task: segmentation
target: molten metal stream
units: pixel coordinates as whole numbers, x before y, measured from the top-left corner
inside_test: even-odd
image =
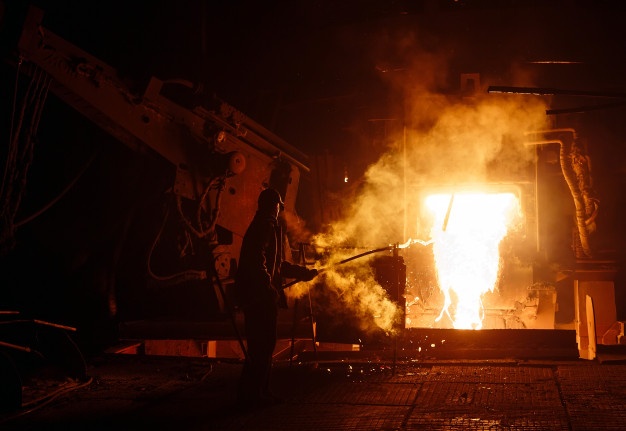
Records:
[[[494,290],[498,279],[500,263],[499,246],[515,216],[519,214],[519,203],[514,193],[455,193],[454,204],[450,209],[451,194],[438,194],[429,196],[426,201],[426,205],[434,217],[431,236],[439,286],[444,295],[444,305],[436,321],[441,320],[445,316],[449,317],[455,329],[482,329],[483,315],[482,297],[486,292]]]

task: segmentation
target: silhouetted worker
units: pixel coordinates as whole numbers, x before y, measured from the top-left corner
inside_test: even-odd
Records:
[[[285,208],[281,196],[275,189],[269,188],[262,191],[258,198],[258,209],[243,238],[236,278],[236,296],[244,315],[248,357],[244,365],[238,386],[237,403],[242,408],[264,407],[281,401],[270,392],[270,376],[273,354],[277,339],[277,319],[279,306],[286,306],[282,284],[282,277],[305,281],[312,280],[319,272],[315,269],[309,269],[304,266],[292,264],[284,260],[282,230],[278,222],[278,213]]]

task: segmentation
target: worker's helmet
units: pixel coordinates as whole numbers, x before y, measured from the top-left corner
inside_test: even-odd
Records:
[[[259,208],[266,208],[271,207],[277,204],[280,204],[280,209],[284,211],[284,203],[280,194],[278,191],[272,188],[269,188],[262,191],[259,196],[258,200],[258,204]]]

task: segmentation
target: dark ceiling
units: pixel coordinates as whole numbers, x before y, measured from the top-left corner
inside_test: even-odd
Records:
[[[41,1],[34,2],[45,10],[45,26],[118,69],[121,75],[140,86],[152,75],[163,79],[184,78],[202,85],[207,93],[213,92],[304,151],[313,152],[325,149],[341,153],[341,143],[354,141],[355,124],[373,118],[396,117],[404,95],[390,91],[390,76],[429,81],[430,67],[423,64],[424,58],[438,58],[437,80],[430,83],[432,91],[457,92],[460,73],[480,73],[482,85],[524,85],[598,91],[624,91],[626,35],[622,2],[581,0],[416,0],[272,1],[180,1],[128,2],[117,0],[103,2]]]
[[[626,92],[626,15],[622,1],[612,0],[317,0],[260,2],[251,0],[223,1],[201,0],[134,2],[118,0],[91,2],[75,0],[36,0],[31,2],[44,10],[44,26],[118,70],[128,85],[140,95],[150,77],[191,80],[207,95],[217,95],[310,156],[328,153],[358,166],[351,171],[358,173],[378,157],[376,121],[394,120],[396,125],[410,123],[406,110],[408,94],[415,86],[436,94],[460,94],[461,74],[478,74],[481,82],[477,91],[486,94],[488,86],[525,86],[620,95]],[[610,164],[609,172],[626,171],[622,156],[624,97],[584,97],[576,96],[556,96],[552,101],[554,110],[596,106],[609,102],[620,105],[609,109],[596,109],[572,118],[576,127],[591,127],[598,143],[607,144],[597,158]],[[4,2],[3,39],[15,44],[29,1]],[[48,140],[83,140],[65,152],[62,163],[85,159],[90,150],[84,143],[88,127],[71,119],[72,129]],[[54,106],[46,109],[40,133],[46,133],[46,120],[54,130],[57,119],[75,115],[67,106]],[[10,42],[2,51],[9,60],[15,53]],[[60,174],[46,171],[40,177],[52,180]],[[6,86],[3,100],[11,100],[10,86]],[[4,75],[12,82],[15,78],[13,70]],[[9,115],[4,115],[2,124],[8,125]]]

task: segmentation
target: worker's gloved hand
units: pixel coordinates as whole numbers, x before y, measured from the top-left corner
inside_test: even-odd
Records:
[[[305,269],[300,277],[301,281],[309,281],[316,277],[319,273],[317,269],[313,268],[311,269]]]

